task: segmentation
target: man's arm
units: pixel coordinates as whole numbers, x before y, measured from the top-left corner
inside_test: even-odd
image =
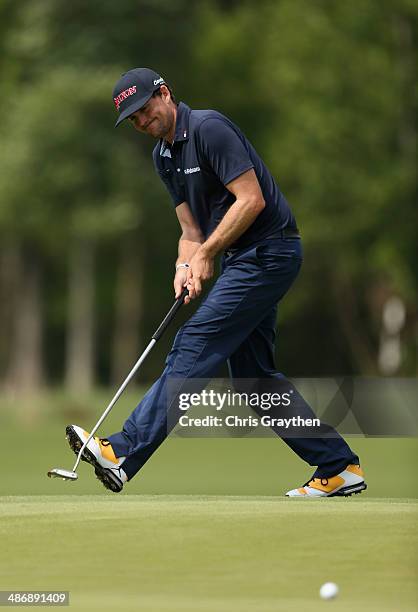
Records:
[[[189,262],[190,266],[187,270],[187,284],[191,300],[199,295],[202,289],[202,283],[213,276],[213,260],[216,254],[236,241],[248,228],[265,207],[265,203],[258,180],[252,168],[226,185],[227,189],[237,198],[231,206],[219,224],[206,241],[197,248],[192,258]]]
[[[238,239],[248,228],[255,220],[265,206],[264,200],[259,183],[253,169],[246,172],[225,186],[237,199],[231,206],[217,227],[202,247],[202,251],[209,257],[214,257],[217,253],[230,245]]]
[[[203,235],[193,216],[189,206],[186,201],[176,207],[176,213],[182,230],[182,234],[179,240],[178,249],[178,257],[175,265],[186,263],[190,264],[193,257],[204,241]],[[184,287],[187,283],[187,268],[181,267],[176,272],[174,279],[175,299],[179,297]],[[186,296],[185,303],[190,303],[190,298]]]

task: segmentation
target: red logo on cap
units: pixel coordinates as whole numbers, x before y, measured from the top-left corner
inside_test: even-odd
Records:
[[[135,94],[137,90],[136,86],[133,86],[121,92],[118,96],[114,98],[114,103],[117,110],[119,111],[119,107],[122,102],[130,96]]]

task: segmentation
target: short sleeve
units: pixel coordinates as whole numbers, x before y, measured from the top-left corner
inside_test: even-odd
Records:
[[[164,184],[172,200],[174,207],[176,207],[185,201],[186,197],[185,196],[184,188],[179,184],[177,178],[173,175],[173,171],[167,168],[163,168],[159,162],[159,154],[154,149],[153,156],[153,160],[155,169],[160,178]]]
[[[243,142],[234,128],[222,119],[211,117],[203,121],[199,128],[200,146],[204,156],[207,162],[224,185],[226,185],[245,172],[254,167],[247,150]]]

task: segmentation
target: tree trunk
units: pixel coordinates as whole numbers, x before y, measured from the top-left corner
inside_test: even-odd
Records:
[[[16,244],[8,244],[4,242],[0,250],[0,379],[4,385],[10,359],[12,340],[12,331],[13,327],[16,298],[19,260],[19,250]]]
[[[94,247],[92,243],[83,239],[78,239],[74,243],[69,256],[68,317],[67,322],[66,359],[65,385],[70,392],[87,392],[92,388],[94,380]]]
[[[10,361],[5,383],[6,389],[14,393],[26,394],[38,392],[44,380],[44,373],[42,351],[42,310],[41,287],[41,267],[39,255],[36,249],[28,247],[23,248],[17,247],[9,252],[9,262],[13,269],[13,293],[12,300],[14,317],[11,332]]]
[[[334,279],[334,296],[336,308],[336,312],[338,316],[341,328],[351,350],[352,358],[359,374],[370,376],[378,376],[377,363],[377,354],[371,345],[367,335],[368,331],[366,327],[362,327],[361,322],[358,316],[358,306],[355,299],[355,292],[354,285],[348,280],[343,284]]]
[[[116,385],[120,384],[126,377],[138,357],[139,341],[139,326],[142,310],[141,292],[143,279],[142,262],[140,248],[140,242],[136,235],[131,235],[122,242],[119,255],[119,264],[117,278],[115,309],[115,321],[111,370],[112,382]]]

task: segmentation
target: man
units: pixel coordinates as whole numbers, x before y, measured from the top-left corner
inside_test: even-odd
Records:
[[[92,464],[98,477],[108,489],[117,492],[137,473],[168,435],[167,415],[171,406],[167,388],[169,380],[201,379],[214,377],[220,365],[227,359],[232,378],[269,380],[278,385],[289,384],[276,370],[274,363],[274,347],[277,304],[287,292],[298,274],[302,260],[301,242],[295,219],[285,199],[265,165],[245,136],[228,118],[213,110],[192,110],[182,102],[177,106],[170,88],[159,74],[150,69],[138,68],[123,74],[114,88],[113,97],[119,115],[116,125],[128,118],[135,129],[158,140],[153,152],[155,169],[169,191],[181,228],[174,284],[176,299],[187,285],[189,293],[186,303],[200,295],[203,283],[213,276],[215,255],[224,252],[222,273],[198,310],[179,331],[163,372],[125,423],[122,431],[104,439],[94,438],[89,444],[85,460]],[[349,495],[366,489],[359,459],[332,427],[324,426],[322,437],[287,437],[283,440],[304,460],[317,468],[311,480],[304,486],[289,491],[286,495],[299,497]],[[73,425],[66,428],[70,447],[77,453],[88,434],[81,427]],[[295,405],[298,413],[314,416],[309,407],[299,395]]]

